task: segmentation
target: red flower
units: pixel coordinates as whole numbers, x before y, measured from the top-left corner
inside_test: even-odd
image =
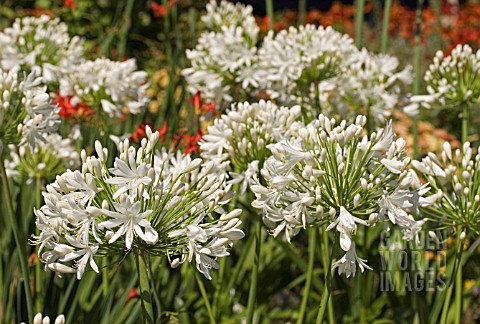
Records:
[[[33,265],[36,261],[38,259],[38,255],[35,253],[33,253],[29,256],[28,261],[28,265]]]
[[[181,144],[182,144],[186,147],[185,154],[188,154],[193,152],[198,154],[199,152],[199,148],[198,143],[202,138],[202,133],[201,129],[198,129],[196,135],[193,135],[183,134]]]
[[[205,104],[201,98],[201,92],[197,91],[193,97],[191,98],[190,102],[194,107],[194,111],[195,115],[198,115],[200,111],[200,115],[202,116],[208,113],[209,112],[211,112],[214,116],[218,114],[220,112],[216,109],[216,105],[217,106],[215,102],[210,102],[212,103]]]
[[[64,7],[71,8],[76,8],[77,5],[75,1],[73,0],[64,0],[63,5]]]
[[[161,129],[157,129],[157,131],[159,132],[159,136],[161,139],[163,144],[165,141],[165,135],[166,135],[168,130],[167,126],[167,122],[165,120],[163,127]]]
[[[136,297],[137,297],[137,288],[132,288],[129,293],[127,298],[126,303],[130,301],[132,299]]]
[[[155,2],[152,2],[151,8],[152,6],[153,13],[156,18],[160,18],[164,16],[167,12],[167,11],[165,7]]]
[[[59,114],[62,119],[76,119],[76,118],[80,119],[85,118],[94,114],[94,112],[89,106],[84,103],[80,102],[75,105],[73,105],[71,101],[74,96],[70,96],[62,97],[57,91],[56,98],[53,103],[60,108]]]

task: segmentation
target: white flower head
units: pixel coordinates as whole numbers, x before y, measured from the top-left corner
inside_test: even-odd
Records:
[[[363,116],[357,116],[355,123],[340,122],[337,127],[337,121],[321,115],[295,135],[290,135],[289,140],[270,145],[272,156],[267,159],[261,172],[267,184],[251,186],[256,198],[252,205],[262,211],[264,221],[272,230],[273,236],[285,231],[288,240],[306,226],[326,226],[326,230],[336,230],[339,234],[339,241],[334,243],[339,245],[347,254],[337,265],[342,273],[354,274],[353,268],[357,263],[362,267],[368,268],[362,259],[356,258],[354,244],[358,226],[371,227],[380,221],[394,223],[402,229],[405,239],[414,239],[421,228],[421,221],[415,221],[412,215],[417,213],[425,188],[409,189],[411,175],[406,170],[409,160],[405,154],[405,143],[401,138],[394,140],[390,122],[386,128],[367,136],[364,127],[367,119]]]
[[[39,233],[32,241],[40,246],[39,254],[47,268],[58,273],[76,273],[79,280],[89,266],[93,271],[98,272],[95,260],[104,255],[123,257],[132,249],[142,249],[154,256],[166,256],[174,266],[186,260],[195,261],[199,271],[210,279],[209,269],[218,267],[215,258],[227,256],[229,247],[237,240],[243,238],[243,233],[239,228],[239,209],[227,214],[222,207],[232,199],[231,185],[226,184],[227,178],[224,167],[214,166],[215,162],[203,163],[202,159],[193,159],[188,155],[164,151],[156,152],[154,147],[159,138],[158,132],[153,133],[148,127],[146,131],[148,137],[137,150],[126,139],[118,145],[119,153],[112,168],[107,168],[108,152],[98,141],[95,145],[98,157],[82,155],[83,164],[80,171],[68,171],[61,175],[44,191],[45,205],[35,211]]]

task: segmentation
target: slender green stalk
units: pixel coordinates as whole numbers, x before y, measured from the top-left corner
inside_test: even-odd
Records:
[[[389,28],[391,9],[392,4],[392,0],[385,0],[383,14],[382,34],[381,39],[381,51],[382,53],[386,53],[388,44]]]
[[[307,0],[299,0],[298,3],[298,26],[305,24],[305,20],[307,7]]]
[[[413,94],[415,95],[420,92],[420,83],[421,77],[420,73],[421,55],[421,31],[422,13],[424,0],[417,0],[417,5],[415,25],[415,34],[414,63],[413,61],[414,71]],[[414,159],[419,159],[419,147],[418,142],[419,138],[418,129],[418,115],[413,118],[412,132],[413,134],[413,155]]]
[[[35,304],[36,312],[38,313],[43,311],[42,307],[43,303],[43,299],[41,285],[41,270],[42,266],[40,258],[37,258],[35,264]],[[41,186],[41,178],[37,176],[36,179],[36,189],[35,193],[36,201],[36,208],[39,209],[42,203]],[[38,255],[39,247],[38,244],[35,249],[36,256]],[[37,227],[35,230],[37,236],[39,235],[39,231]]]
[[[274,13],[273,0],[265,0],[266,7],[266,11],[268,18],[268,26],[269,30],[271,30],[273,29],[274,19]]]
[[[209,316],[210,322],[211,323],[215,324],[216,323],[213,311],[206,292],[204,285],[202,281],[199,277],[199,275],[196,271],[195,273],[195,277],[202,296],[207,312]]]
[[[441,324],[447,323],[448,318],[448,314],[453,287],[454,281],[459,279],[457,278],[458,272],[462,272],[461,260],[463,249],[463,242],[460,237],[462,230],[458,229],[457,232],[457,244],[455,254],[455,258],[452,270],[447,276],[448,280],[446,293],[441,295],[444,299],[441,318],[440,321]],[[434,310],[432,318],[430,320],[431,324],[437,323],[438,314],[440,310],[437,306]],[[441,302],[441,298],[440,300],[437,302]],[[461,273],[460,278],[461,280]]]
[[[317,233],[318,229],[314,227],[310,228],[308,233],[309,235],[309,258],[307,268],[307,275],[305,285],[302,296],[301,306],[297,320],[297,324],[303,323],[306,309],[311,288],[313,276],[314,262],[315,258],[316,242]]]
[[[262,241],[262,234],[261,236],[262,228],[262,223],[258,218],[255,231],[255,252],[253,265],[251,274],[251,278],[249,294],[247,306],[247,324],[253,323],[253,317],[256,300],[256,296],[258,275],[259,266],[260,260],[260,256]]]
[[[468,124],[469,112],[468,110],[469,108],[467,103],[463,103],[462,108],[462,143],[465,143],[467,140],[468,142]]]
[[[436,46],[435,50],[439,50],[443,48],[442,44],[441,33],[441,10],[442,12],[441,6],[442,8],[441,0],[431,0],[430,4],[433,8],[435,15],[435,23],[434,34]]]
[[[322,252],[323,264],[325,276],[325,282],[324,291],[323,291],[319,309],[317,315],[316,324],[322,324],[328,304],[331,293],[332,277],[331,270],[333,255],[333,248],[329,256],[328,249],[329,245],[328,236],[325,230],[321,229],[321,233],[323,242],[322,247]],[[328,315],[334,317],[333,313],[332,315]]]
[[[108,267],[108,256],[105,256],[103,259],[102,264],[103,262],[102,275],[102,283],[103,295],[106,296],[107,296],[109,287],[109,274],[110,270]]]
[[[463,288],[462,271],[462,262],[461,258],[458,265],[457,276],[456,274],[455,293],[455,314],[454,323],[456,324],[460,324],[461,320],[462,310]]]
[[[136,264],[140,289],[140,297],[142,306],[142,310],[143,318],[144,323],[153,324],[154,322],[154,315],[152,303],[152,299],[149,280],[148,254],[146,256],[145,252],[139,249],[135,249],[135,254]]]
[[[19,227],[14,216],[14,211],[12,203],[12,198],[4,164],[3,156],[0,154],[0,176],[2,180],[3,189],[5,197],[7,211],[6,213],[8,216],[7,222],[11,224],[20,264],[22,276],[23,276],[24,282],[23,284],[26,297],[26,303],[29,323],[33,323],[33,309],[32,298],[29,285],[30,284],[28,268],[27,265],[25,255],[23,248],[27,243],[25,242],[21,242],[20,238]]]
[[[364,14],[365,0],[356,0],[355,3],[356,8],[355,17],[356,34],[355,39],[355,43],[358,49],[362,47],[363,30]]]

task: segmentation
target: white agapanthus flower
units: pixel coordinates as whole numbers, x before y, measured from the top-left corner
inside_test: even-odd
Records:
[[[74,170],[79,168],[81,163],[79,152],[74,145],[72,140],[68,138],[63,138],[58,134],[49,134],[44,137],[45,142],[39,142],[34,151],[30,147],[22,146],[18,147],[12,144],[9,145],[10,156],[5,162],[7,175],[14,177],[25,176],[31,179],[40,178],[44,180],[49,180],[54,179],[56,175],[63,173],[66,169]]]
[[[52,101],[46,91],[46,87],[41,85],[42,79],[38,77],[34,71],[27,76],[20,77],[19,68],[16,67],[8,71],[4,71],[0,68],[0,153],[2,148],[9,144],[21,145],[28,143],[33,150],[40,141],[45,141],[45,135],[56,131],[60,122],[59,116],[57,112],[58,108],[53,105]]]
[[[451,55],[446,56],[440,51],[437,52],[431,64],[425,74],[424,78],[427,85],[427,95],[415,96],[411,98],[412,103],[412,107],[424,106],[425,107],[444,108],[448,107],[453,108],[463,105],[478,105],[480,102],[480,50],[475,53],[469,45],[458,45],[452,50]]]
[[[21,66],[26,72],[35,71],[44,78],[44,82],[48,82],[56,81],[63,72],[63,70],[79,63],[83,60],[83,40],[77,36],[70,37],[68,33],[68,26],[57,18],[52,18],[46,15],[38,17],[31,17],[17,18],[14,22],[12,26],[5,29],[0,34],[0,62],[2,69],[9,70],[17,66]]]
[[[409,190],[412,179],[411,174],[406,168],[410,160],[405,154],[405,142],[401,137],[395,141],[390,122],[386,127],[369,136],[365,134],[366,117],[358,116],[352,125],[343,120],[335,127],[336,120],[321,116],[296,133],[288,134],[283,141],[269,146],[273,155],[266,161],[261,173],[267,185],[256,184],[251,187],[256,196],[253,206],[261,210],[265,224],[271,228],[274,236],[284,232],[289,240],[303,228],[310,226],[326,226],[326,231],[338,231],[339,242],[334,242],[347,254],[334,265],[342,273],[355,275],[354,266],[358,263],[362,271],[367,267],[365,261],[356,256],[355,245],[355,235],[359,227],[370,227],[380,222],[386,224],[396,224],[402,231],[405,239],[416,239],[424,220],[417,220],[412,216],[417,213],[425,187]]]
[[[460,227],[467,232],[474,232],[476,236],[480,235],[480,153],[474,154],[469,142],[465,142],[462,149],[453,150],[448,142],[444,142],[444,151],[438,156],[432,153],[430,153],[420,161],[413,161],[412,163],[418,175],[425,179],[431,188],[426,194],[426,199],[434,201],[433,205],[428,204],[422,205],[422,212],[428,216],[434,223],[435,227],[444,228],[456,228]],[[419,185],[418,179],[414,184]]]
[[[277,99],[282,104],[289,105],[303,101],[315,92],[314,88],[322,81],[336,76],[340,71],[342,61],[357,50],[351,38],[334,30],[330,27],[307,25],[298,27],[291,27],[287,30],[283,30],[276,34],[271,30],[266,36],[261,47],[258,52],[259,60],[259,67],[257,73],[262,81],[262,87],[273,99]]]
[[[293,131],[297,128],[305,127],[300,123],[301,117],[301,111],[299,105],[291,108],[277,106],[271,102],[262,100],[257,103],[241,103],[233,104],[230,110],[219,119],[215,120],[214,125],[208,127],[208,131],[200,143],[201,156],[208,160],[216,159],[228,162],[232,171],[230,183],[241,183],[240,193],[244,193],[248,186],[258,181],[258,173],[264,162],[271,154],[268,145],[280,141],[286,132]]]
[[[252,12],[253,12],[252,6],[239,3],[234,4],[230,2],[223,0],[217,5],[217,1],[212,0],[206,5],[207,13],[200,18],[206,25],[208,30],[221,33],[224,26],[228,27],[233,26],[242,28],[246,37],[248,37],[253,41],[257,39],[259,30]]]
[[[218,6],[213,1],[207,5],[207,15],[202,18],[211,29],[202,33],[195,48],[191,50],[187,50],[186,54],[191,66],[183,70],[182,74],[186,78],[188,91],[193,94],[200,91],[203,99],[215,102],[222,108],[227,108],[232,101],[245,100],[254,93],[262,81],[256,67],[257,58],[256,54],[257,50],[256,46],[259,29],[251,12],[251,7],[238,4],[234,5],[224,1]]]
[[[38,313],[34,316],[33,323],[34,324],[50,324],[51,322],[49,317],[48,316],[44,316],[40,313]],[[55,319],[54,324],[64,324],[65,322],[65,317],[63,314],[58,316]],[[23,321],[21,324],[25,324]]]
[[[336,77],[322,81],[319,85],[319,93],[320,103],[324,111],[329,111],[335,114],[339,114],[345,119],[352,119],[360,113],[364,114],[373,119],[382,122],[391,115],[391,110],[398,104],[401,92],[401,86],[410,84],[413,78],[410,65],[402,70],[398,71],[398,59],[389,55],[369,53],[364,47],[362,50],[354,53],[342,61],[341,71]]]
[[[97,111],[101,111],[110,117],[119,117],[124,112],[135,114],[143,112],[149,101],[145,91],[148,89],[147,74],[145,71],[138,71],[135,60],[131,59],[121,62],[114,61],[104,58],[100,58],[93,61],[86,61],[79,65],[71,66],[67,73],[59,79],[61,97],[74,96],[74,100],[79,100],[85,103]]]
[[[223,208],[233,196],[230,185],[226,185],[226,173],[213,161],[205,163],[200,159],[194,159],[179,152],[175,154],[166,151],[156,152],[155,146],[159,138],[158,132],[153,133],[147,126],[148,139],[143,139],[137,150],[125,139],[119,146],[119,155],[111,169],[105,165],[109,152],[97,141],[95,145],[97,157],[89,156],[83,150],[81,155],[83,163],[81,171],[68,171],[57,177],[55,182],[47,186],[44,193],[45,205],[35,211],[37,218],[36,224],[41,233],[33,238],[33,243],[40,246],[39,255],[47,268],[58,273],[76,273],[79,280],[89,265],[92,270],[98,272],[97,259],[103,255],[120,259],[133,250],[140,250],[153,256],[166,256],[173,267],[186,260],[195,261],[198,270],[210,279],[209,269],[218,267],[217,258],[227,256],[229,247],[245,235],[238,227],[241,223],[238,217],[242,211],[236,210],[226,213]]]

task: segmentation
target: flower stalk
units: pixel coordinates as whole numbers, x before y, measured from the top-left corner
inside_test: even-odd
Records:
[[[6,203],[8,219],[8,224],[10,222],[13,233],[19,259],[21,271],[24,281],[23,285],[24,287],[26,302],[29,323],[33,321],[33,311],[32,298],[31,293],[29,287],[30,280],[29,279],[29,274],[26,262],[25,255],[22,243],[20,239],[19,226],[18,226],[14,216],[14,211],[12,203],[12,198],[9,185],[4,163],[3,157],[4,156],[0,155],[0,176],[2,180],[2,184]]]
[[[150,289],[149,276],[148,259],[148,255],[144,254],[146,253],[137,247],[134,251],[140,289],[140,296],[142,307],[143,323],[154,324],[154,315],[152,303],[152,297]]]
[[[316,243],[317,233],[317,229],[313,227],[309,229],[309,252],[307,269],[307,273],[305,285],[302,295],[301,307],[299,313],[297,320],[297,324],[300,324],[304,322],[305,313],[310,293],[313,277],[314,264],[315,256]]]
[[[262,222],[258,220],[256,225],[255,232],[255,252],[253,265],[251,274],[251,278],[249,294],[247,306],[247,324],[253,323],[253,318],[256,300],[257,285],[258,277],[259,263],[262,241],[262,234],[261,236],[262,228]]]

